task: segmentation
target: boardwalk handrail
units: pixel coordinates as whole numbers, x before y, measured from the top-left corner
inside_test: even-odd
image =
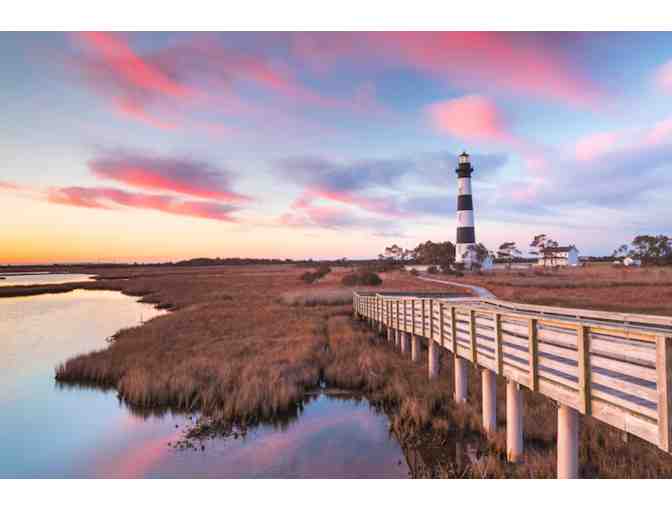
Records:
[[[574,409],[643,439],[672,454],[672,318],[528,305],[497,300],[475,299],[452,301],[440,295],[361,292],[354,292],[353,306],[356,313],[392,329],[426,338],[460,357]]]

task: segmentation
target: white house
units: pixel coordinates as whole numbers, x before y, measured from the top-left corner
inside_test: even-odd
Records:
[[[540,250],[540,257],[538,261],[538,265],[546,267],[561,266],[579,266],[579,252],[577,248],[573,246],[557,247],[547,248]]]
[[[623,259],[623,265],[628,266],[637,267],[641,266],[641,261],[640,259],[636,259],[629,256],[628,256]]]

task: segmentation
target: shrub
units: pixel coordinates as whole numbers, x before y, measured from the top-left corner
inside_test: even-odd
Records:
[[[427,272],[429,274],[437,274],[439,271],[437,267],[432,265],[428,267]]]
[[[315,282],[318,278],[317,273],[309,272],[304,272],[300,277],[300,279],[306,283],[311,284]]]
[[[376,286],[382,284],[382,280],[376,273],[369,271],[359,271],[357,272],[349,273],[342,278],[342,284],[346,286],[353,286],[357,285],[368,286]]]
[[[410,270],[410,274],[413,276],[417,276],[419,275],[419,271],[416,269],[414,268]]]

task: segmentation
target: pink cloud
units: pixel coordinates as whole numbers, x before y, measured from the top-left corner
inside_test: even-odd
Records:
[[[363,68],[408,66],[440,77],[450,83],[463,87],[478,88],[491,93],[500,91],[558,101],[582,107],[599,105],[603,100],[604,92],[577,67],[562,48],[533,34],[509,32],[372,32],[368,33],[304,33],[293,35],[291,47],[295,56],[321,73],[325,73],[339,63],[356,64]]]
[[[205,199],[217,200],[224,202],[248,202],[250,198],[235,192],[230,189],[231,176],[225,172],[200,162],[189,160],[170,158],[149,157],[140,155],[122,155],[116,156],[93,159],[89,164],[90,171],[97,177],[110,180],[141,189],[167,191],[183,194]]]
[[[104,209],[113,209],[119,206],[134,208],[154,210],[177,215],[189,216],[229,222],[238,221],[230,215],[237,210],[234,206],[210,202],[184,201],[170,196],[133,193],[111,188],[64,187],[66,188],[51,188],[47,194],[47,200],[51,203],[81,207]]]
[[[656,84],[664,91],[672,93],[672,60],[671,60],[661,66],[658,70],[655,77]]]
[[[494,102],[482,96],[474,95],[469,95],[460,98],[443,101],[432,104],[427,109],[431,122],[438,131],[466,140],[478,140],[508,142],[514,140],[504,119],[503,115]]]
[[[98,55],[104,64],[130,84],[142,89],[176,97],[187,97],[193,94],[192,90],[175,80],[151,63],[137,55],[124,40],[114,33],[96,32],[82,32],[74,35],[79,38],[92,50]]]
[[[310,188],[305,196],[310,196],[314,198],[320,198],[349,205],[353,205],[367,211],[388,216],[401,216],[401,214],[396,208],[394,203],[388,199],[373,198],[346,191],[331,190],[322,188]]]
[[[575,155],[578,160],[585,161],[589,161],[594,159],[599,156],[608,152],[614,148],[617,142],[618,137],[617,133],[611,132],[603,132],[588,135],[577,141],[575,148]]]

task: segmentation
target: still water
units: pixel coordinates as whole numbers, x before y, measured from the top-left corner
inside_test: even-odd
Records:
[[[323,394],[307,403],[299,417],[282,428],[266,425],[249,431],[244,438],[211,439],[196,443],[199,449],[177,449],[168,445],[182,439],[191,417],[172,413],[147,417],[136,414],[118,400],[114,391],[56,386],[54,379],[54,367],[72,355],[106,347],[105,340],[119,330],[164,313],[117,292],[77,290],[71,293],[0,299],[0,478],[5,477],[407,477],[408,469],[401,448],[389,435],[387,416],[377,413],[364,401],[338,399]]]
[[[37,272],[33,273],[23,273],[19,274],[5,273],[0,272],[0,286],[29,285],[58,284],[80,282],[91,280],[93,275],[83,274],[61,274]]]

